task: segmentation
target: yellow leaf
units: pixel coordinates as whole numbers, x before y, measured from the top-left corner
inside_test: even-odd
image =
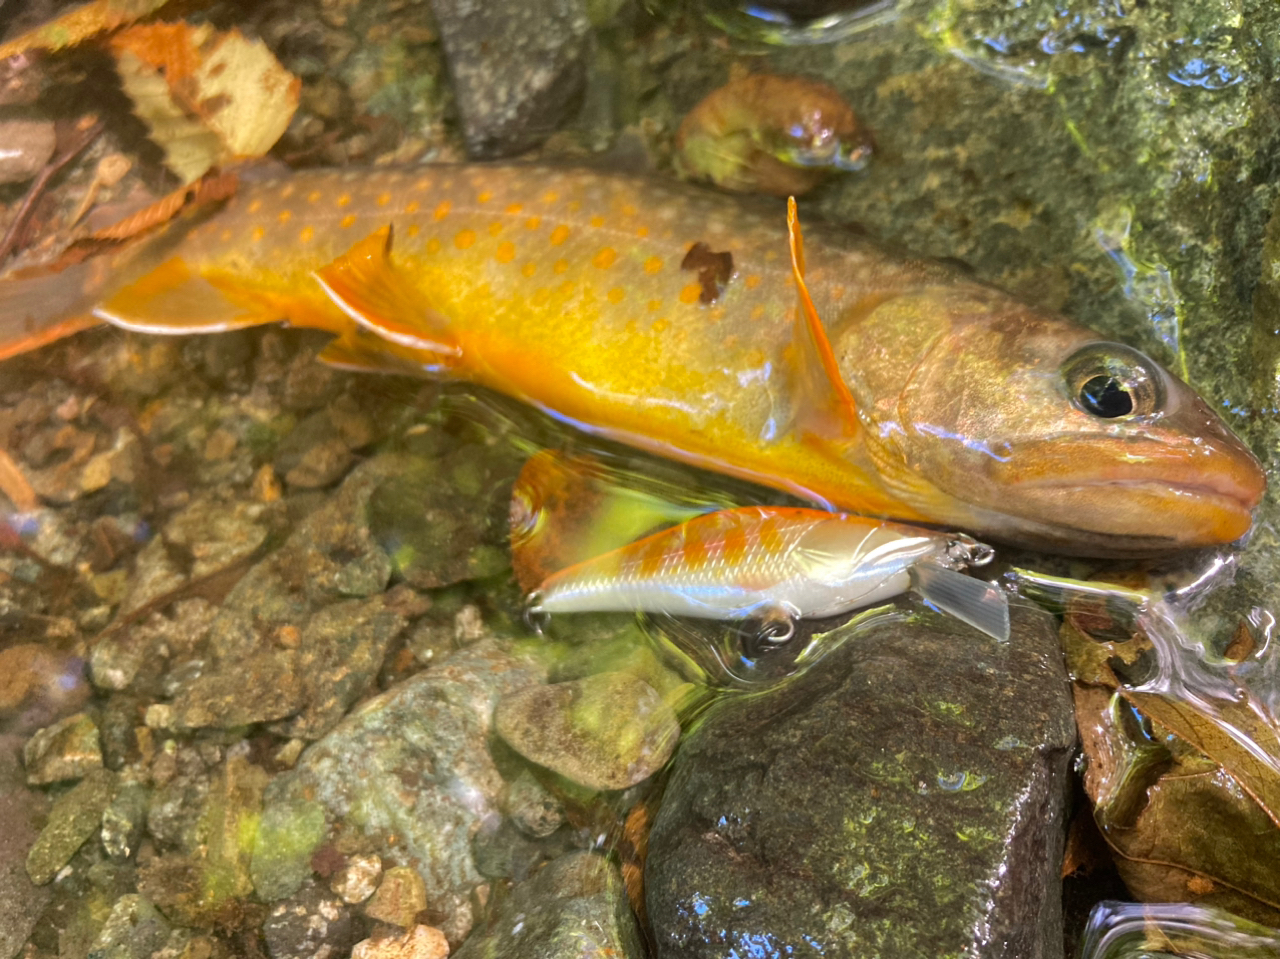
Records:
[[[100,33],[126,25],[159,9],[168,0],[96,0],[71,9],[54,20],[0,45],[0,59],[39,49],[54,51],[75,45]]]

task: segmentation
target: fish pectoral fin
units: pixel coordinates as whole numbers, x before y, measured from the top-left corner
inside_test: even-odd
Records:
[[[389,224],[354,244],[347,252],[313,274],[333,302],[356,322],[385,339],[409,348],[436,353],[441,360],[460,357],[461,351],[450,331],[451,323],[392,261],[393,231]]]
[[[918,563],[910,569],[913,588],[925,600],[945,612],[1001,642],[1007,642],[1010,635],[1008,595],[995,584],[932,563]]]
[[[842,376],[824,326],[811,299],[805,280],[803,238],[794,197],[789,197],[787,218],[792,272],[797,291],[797,313],[792,346],[788,352],[791,358],[796,389],[796,421],[802,430],[824,437],[852,438],[860,427],[856,402]]]
[[[286,319],[287,315],[277,304],[266,301],[248,291],[237,291],[191,268],[182,257],[172,257],[138,280],[114,293],[92,311],[97,317],[125,329],[154,334],[178,334],[223,332]]]

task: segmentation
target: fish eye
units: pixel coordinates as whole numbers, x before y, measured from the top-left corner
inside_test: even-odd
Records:
[[[1066,360],[1062,368],[1065,384],[1074,404],[1089,415],[1105,419],[1118,419],[1152,414],[1163,407],[1165,398],[1160,371],[1154,361],[1135,349],[1117,343],[1094,343],[1083,347]]]

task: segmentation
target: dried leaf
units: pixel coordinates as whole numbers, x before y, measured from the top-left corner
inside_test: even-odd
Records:
[[[260,41],[246,39],[239,31],[218,32],[211,27],[179,23],[136,26],[113,36],[111,46],[122,81],[139,117],[147,124],[152,137],[165,152],[167,165],[187,184],[213,167],[265,154],[284,132],[299,102],[300,80],[285,70]]]
[[[0,45],[0,60],[35,50],[58,50],[77,44],[98,34],[127,25],[159,9],[168,0],[96,0],[74,8],[54,20]]]

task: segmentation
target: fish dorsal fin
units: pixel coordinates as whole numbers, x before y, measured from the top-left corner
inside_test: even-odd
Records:
[[[512,562],[521,588],[527,593],[554,573],[625,545],[657,528],[683,522],[724,505],[713,501],[695,501],[675,490],[664,491],[660,486],[642,490],[628,484],[628,474],[613,469],[591,454],[570,454],[550,449],[539,451],[526,462],[513,489],[510,516]]]
[[[805,280],[805,265],[802,234],[795,200],[792,196],[788,201],[787,219],[792,270],[797,292],[798,304],[793,346],[793,362],[797,387],[797,420],[805,431],[828,437],[852,437],[859,428],[856,402],[842,376],[824,326],[811,299]]]
[[[458,358],[461,352],[451,332],[449,319],[438,311],[412,281],[396,268],[392,261],[393,229],[390,223],[357,242],[346,252],[313,274],[334,303],[359,324],[386,339],[415,350],[425,350],[443,357]]]

